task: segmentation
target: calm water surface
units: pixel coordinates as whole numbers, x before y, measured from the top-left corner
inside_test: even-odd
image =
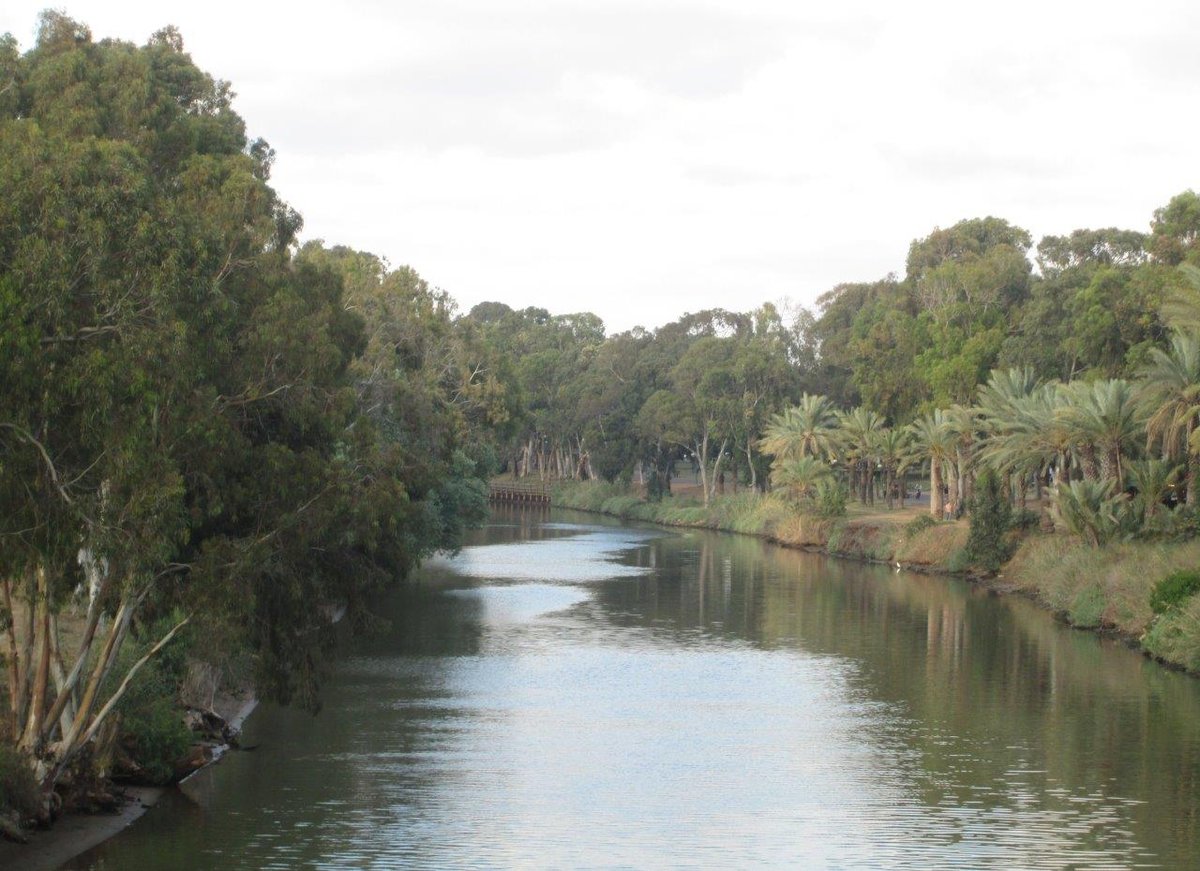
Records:
[[[582,514],[502,513],[459,556],[431,562],[414,585],[382,603],[390,628],[372,637],[351,639],[327,688],[320,717],[265,706],[250,719],[241,751],[197,777],[122,835],[65,867],[73,869],[644,868],[735,868],[753,866],[846,869],[1039,869],[1200,868],[1200,681],[1167,672],[1114,643],[1062,628],[1026,601],[989,596],[962,583],[829,560],[738,537],[621,527]]]

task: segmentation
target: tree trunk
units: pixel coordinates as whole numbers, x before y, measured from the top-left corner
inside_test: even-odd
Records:
[[[1185,492],[1186,503],[1190,506],[1195,506],[1196,502],[1197,490],[1196,458],[1192,451],[1191,444],[1191,437],[1195,428],[1195,419],[1189,419],[1186,432],[1187,444],[1185,451],[1185,477],[1186,481]]]
[[[930,515],[939,521],[943,519],[944,507],[942,492],[943,483],[939,459],[931,456],[930,463]]]
[[[718,452],[718,456],[715,461],[711,477],[711,485],[713,488],[713,496],[715,494],[718,483],[723,481],[720,476],[720,471],[728,441],[727,439],[723,439]],[[704,503],[706,507],[709,503],[709,494],[706,494]]]
[[[20,728],[21,712],[20,707],[21,701],[18,694],[20,665],[21,661],[18,650],[16,636],[16,621],[13,607],[11,579],[6,577],[2,582],[4,602],[9,629],[6,633],[9,648],[7,660],[10,713],[10,734],[16,735]]]
[[[19,741],[19,747],[24,751],[32,754],[36,749],[41,735],[43,719],[46,712],[46,694],[49,682],[51,651],[50,643],[49,594],[45,566],[39,566],[37,572],[35,602],[29,603],[32,611],[36,606],[37,663],[25,729]]]

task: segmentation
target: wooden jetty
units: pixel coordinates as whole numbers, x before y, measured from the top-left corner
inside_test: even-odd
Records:
[[[551,500],[548,483],[541,481],[513,480],[515,481],[493,481],[489,483],[489,501],[503,503],[528,503],[549,505]]]

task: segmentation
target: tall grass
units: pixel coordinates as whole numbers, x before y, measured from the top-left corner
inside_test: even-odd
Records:
[[[1177,543],[1155,542],[1124,542],[1101,548],[1090,547],[1080,539],[1059,535],[1038,535],[1025,540],[1005,570],[1005,578],[1034,594],[1053,609],[1065,615],[1074,624],[1085,627],[1111,627],[1134,637],[1141,637],[1151,625],[1154,615],[1150,605],[1150,596],[1156,583],[1174,571],[1200,564],[1200,541]]]
[[[822,548],[841,555],[883,561],[894,561],[901,546],[907,547],[905,561],[934,569],[950,570],[954,559],[965,543],[966,529],[951,525],[923,539],[928,544],[923,548],[919,542],[908,542],[902,525],[885,520],[845,518],[829,519],[799,513],[794,505],[777,495],[746,491],[717,495],[706,508],[696,497],[669,497],[654,503],[644,501],[639,495],[622,485],[593,482],[561,482],[554,486],[551,496],[555,505],[666,525],[729,531],[760,536],[788,546]]]

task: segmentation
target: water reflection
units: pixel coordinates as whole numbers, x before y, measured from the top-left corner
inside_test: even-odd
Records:
[[[734,537],[635,529],[516,511],[504,515],[461,555],[431,564],[416,584],[384,602],[389,630],[354,642],[327,694],[327,713],[317,718],[268,707],[252,719],[246,742],[262,744],[205,774],[191,802],[178,798],[71,868],[745,867],[880,868],[1185,868],[1199,865],[1200,690],[1196,681],[1162,670],[1115,644],[1061,628],[1026,601],[994,598],[965,584],[835,561]]]

